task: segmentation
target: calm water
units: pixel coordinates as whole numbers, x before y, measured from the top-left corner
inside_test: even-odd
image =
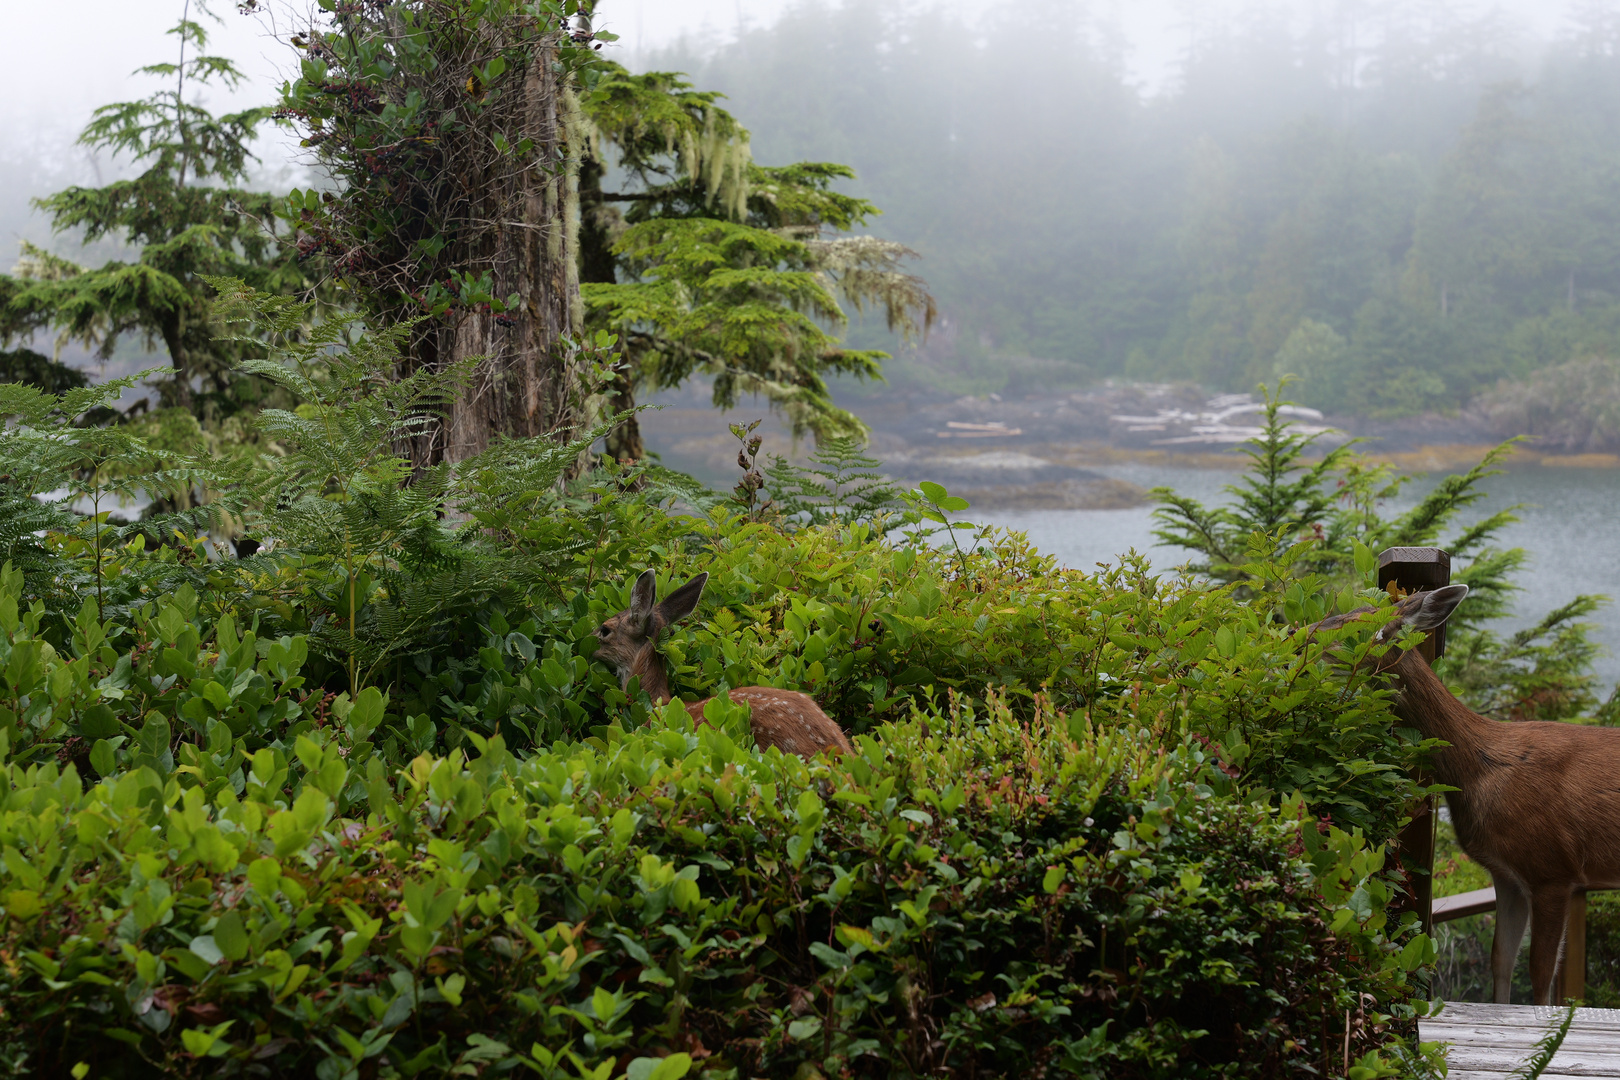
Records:
[[[1508,505],[1522,504],[1521,521],[1508,527],[1501,536],[1505,545],[1525,548],[1530,554],[1514,616],[1499,626],[1512,631],[1534,623],[1549,610],[1584,592],[1620,598],[1620,470],[1553,468],[1528,465],[1489,479],[1485,486],[1490,496],[1471,508],[1465,520],[1471,522]],[[1133,548],[1148,555],[1155,566],[1168,569],[1187,559],[1186,551],[1157,545],[1152,535],[1151,506],[1124,510],[1066,511],[973,511],[967,516],[1027,532],[1033,543],[1071,567],[1087,570]],[[1236,480],[1237,472],[1126,465],[1094,469],[1146,487],[1165,485],[1207,502],[1224,501],[1222,486]],[[1604,683],[1620,682],[1620,610],[1611,604],[1593,618],[1600,627],[1596,637],[1610,652],[1596,665]],[[1395,511],[1410,505],[1439,479],[1438,475],[1412,483]]]

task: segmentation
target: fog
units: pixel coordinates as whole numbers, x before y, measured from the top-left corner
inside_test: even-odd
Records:
[[[0,123],[0,142],[9,158],[42,147],[56,148],[64,134],[76,133],[95,106],[152,92],[153,79],[130,74],[138,66],[172,59],[174,39],[167,34],[185,6],[182,0],[81,0],[70,5],[14,3],[7,6],[7,26],[13,46],[0,74],[0,87],[8,104]],[[1327,15],[1367,18],[1405,3],[1310,0],[1263,4],[1227,0],[1111,0],[1084,5],[1077,2],[1048,7],[1085,7],[1098,22],[1116,27],[1126,46],[1126,61],[1135,80],[1149,93],[1170,84],[1192,37],[1238,19],[1262,19],[1295,29]],[[768,28],[795,5],[788,0],[601,0],[598,24],[619,35],[617,57],[633,67],[655,52],[682,42],[700,54],[736,40],[739,30]],[[212,100],[223,106],[264,101],[285,74],[289,50],[274,37],[276,26],[261,16],[241,16],[229,2],[212,5],[222,22],[209,24],[212,50],[235,60],[251,81],[235,94],[214,93]],[[1464,14],[1498,11],[1537,41],[1553,40],[1567,25],[1567,12],[1575,5],[1520,0],[1506,4],[1431,4]],[[985,5],[949,0],[939,4],[915,4],[969,16]],[[1040,22],[1039,5],[1007,10],[1026,12],[1034,33]],[[289,26],[291,8],[282,8],[283,27]]]
[[[861,178],[847,187],[883,209],[872,230],[915,247],[945,315],[925,381],[966,391],[1110,378],[1193,381],[1216,390],[1246,390],[1286,368],[1305,377],[1304,395],[1367,416],[1467,408],[1505,379],[1522,381],[1620,341],[1620,240],[1607,215],[1620,196],[1607,178],[1620,172],[1619,2],[1412,3],[1407,0],[1031,0],[1025,3],[906,0],[602,0],[595,24],[620,38],[603,53],[631,67],[685,70],[699,87],[724,91],[764,164],[816,159],[852,164]],[[92,155],[72,142],[97,105],[149,95],[162,83],[133,69],[176,59],[171,28],[185,0],[89,0],[71,7],[71,28],[52,4],[14,5],[9,26],[24,43],[1,74],[9,103],[0,144],[0,238],[50,243],[72,257],[72,237],[53,238],[27,200],[74,183],[105,183],[130,164]],[[300,8],[272,1],[266,15],[216,3],[209,50],[237,61],[244,85],[194,91],[216,111],[270,101],[296,54],[284,40],[306,23]],[[261,141],[254,186],[280,191],[304,180],[288,134],[272,127]],[[857,328],[862,344],[893,344],[871,328]],[[903,356],[890,371],[903,384],[908,372]]]
[[[116,168],[115,162],[93,160],[71,144],[96,106],[152,94],[160,80],[133,73],[139,66],[174,60],[175,42],[169,31],[186,5],[184,0],[82,0],[69,6],[40,3],[8,4],[7,24],[13,46],[0,78],[7,106],[0,119],[0,236],[42,238],[26,206],[28,198],[62,183],[90,182]],[[1047,14],[1082,10],[1105,33],[1117,36],[1123,62],[1134,85],[1150,96],[1173,86],[1192,42],[1222,27],[1259,21],[1297,33],[1326,18],[1353,24],[1407,5],[1400,1],[1308,0],[1258,4],[1243,0],[1111,0],[993,7],[956,0],[890,5],[890,9],[939,10],[968,21],[1027,20],[1028,32],[1037,36]],[[600,0],[597,24],[621,37],[608,54],[636,69],[673,51],[688,57],[708,56],[737,41],[740,33],[773,27],[786,11],[825,6],[790,0]],[[218,110],[264,102],[272,97],[292,58],[284,40],[296,24],[298,7],[283,4],[266,14],[242,16],[230,2],[213,1],[217,22],[203,18],[211,36],[210,51],[234,59],[248,79],[236,92],[210,87],[198,99]],[[1567,12],[1577,5],[1517,0],[1508,4],[1444,3],[1431,5],[1465,18],[1493,12],[1522,32],[1529,49],[1555,39],[1567,26]],[[293,153],[284,138],[272,136],[260,151],[269,169],[278,172]],[[874,35],[885,29],[875,18]]]

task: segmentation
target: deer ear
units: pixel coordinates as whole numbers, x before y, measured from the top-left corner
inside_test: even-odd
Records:
[[[1403,621],[1407,628],[1423,631],[1432,631],[1445,623],[1468,593],[1468,586],[1461,584],[1452,584],[1430,591],[1417,594],[1418,603],[1415,610],[1404,616]]]
[[[628,613],[630,619],[637,627],[643,627],[655,606],[656,588],[656,576],[654,570],[648,568],[638,578],[632,590],[631,601]]]
[[[696,576],[667,596],[659,606],[658,610],[664,625],[673,625],[688,616],[697,607],[708,578],[708,573],[704,572]]]

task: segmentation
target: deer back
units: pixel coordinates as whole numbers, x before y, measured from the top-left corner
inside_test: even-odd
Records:
[[[761,749],[772,747],[807,758],[821,752],[853,753],[853,748],[843,730],[807,694],[772,687],[752,686],[732,689],[729,693],[732,702],[750,706],[750,724],[755,743]],[[695,724],[704,724],[703,709],[709,699],[685,705]]]

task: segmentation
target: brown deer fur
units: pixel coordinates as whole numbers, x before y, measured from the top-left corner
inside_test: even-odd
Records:
[[[633,587],[631,606],[605,621],[597,631],[599,643],[595,657],[615,668],[625,688],[633,677],[657,704],[665,704],[672,698],[663,661],[655,646],[659,632],[689,615],[696,607],[707,580],[707,572],[696,576],[655,605],[656,579],[653,570],[646,570]],[[750,723],[756,745],[762,750],[771,746],[808,758],[822,751],[853,752],[843,730],[825,714],[812,698],[800,692],[752,685],[730,690],[731,701],[750,706]],[[710,698],[684,705],[696,724],[704,724],[703,708]]]
[[[1462,849],[1491,873],[1498,901],[1491,963],[1496,1002],[1509,1003],[1512,970],[1528,921],[1531,930],[1530,977],[1535,1004],[1551,1005],[1562,956],[1567,912],[1574,890],[1620,888],[1620,730],[1555,722],[1498,722],[1477,714],[1458,701],[1417,652],[1392,649],[1376,662],[1379,670],[1393,676],[1397,691],[1392,710],[1426,736],[1448,743],[1428,761],[1435,781],[1459,789],[1446,795],[1450,813]],[[1431,631],[1443,624],[1466,594],[1467,586],[1453,585],[1400,600],[1397,618],[1379,632],[1380,639],[1393,640],[1403,628]],[[1361,616],[1359,611],[1326,619],[1316,626],[1331,629]]]

